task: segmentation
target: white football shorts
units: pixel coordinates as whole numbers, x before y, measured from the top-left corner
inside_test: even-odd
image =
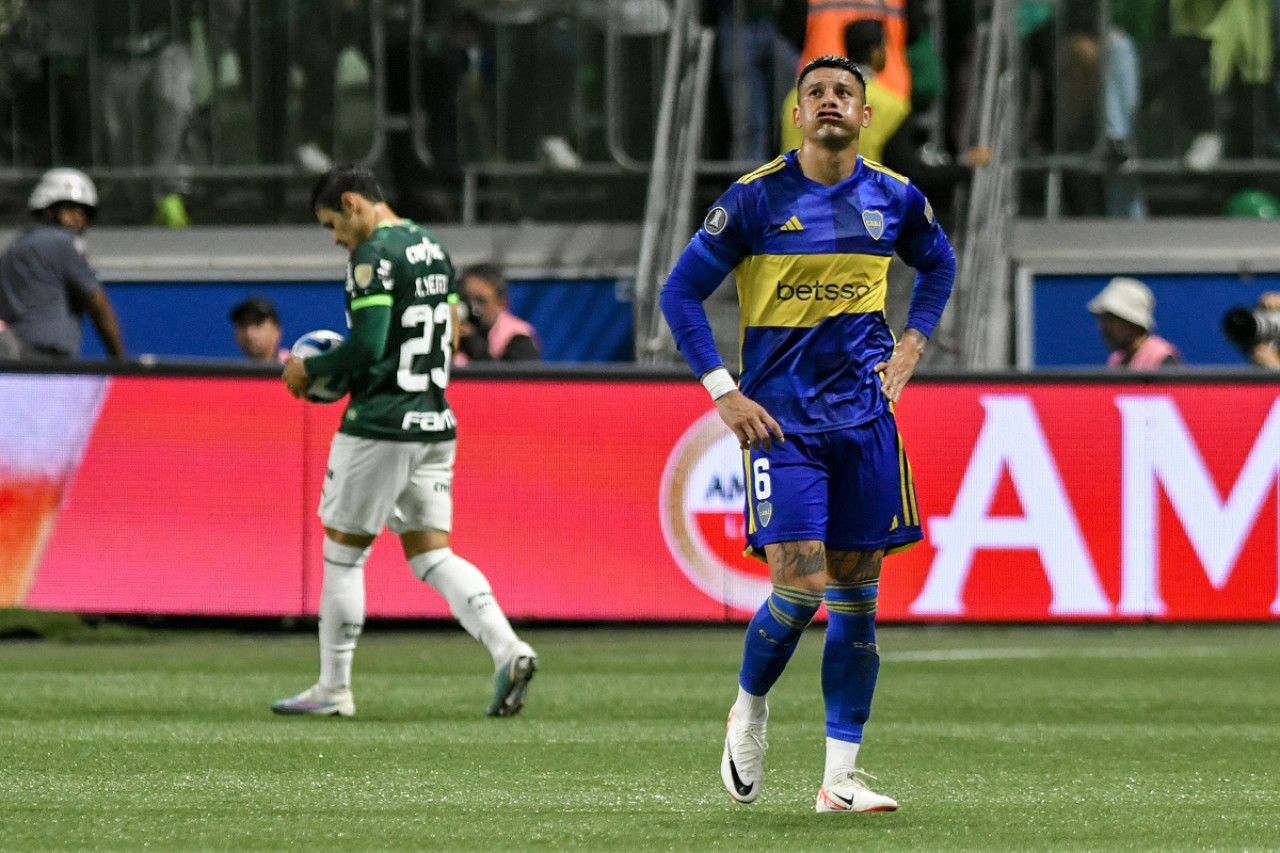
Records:
[[[332,442],[318,513],[325,527],[352,534],[376,536],[386,525],[395,533],[427,530],[450,531],[452,518],[451,488],[457,441],[433,442],[405,442],[367,439],[336,433]]]

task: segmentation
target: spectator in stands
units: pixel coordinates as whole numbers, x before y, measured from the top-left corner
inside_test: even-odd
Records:
[[[191,224],[184,198],[189,189],[181,169],[184,142],[194,111],[194,70],[191,45],[191,4],[133,0],[97,0],[95,26],[103,72],[100,96],[109,160],[112,166],[152,168],[157,175],[152,187],[155,224],[171,227],[186,227]]]
[[[882,164],[909,178],[929,200],[944,230],[954,230],[956,222],[957,191],[970,185],[976,169],[989,165],[992,158],[992,149],[983,145],[973,145],[953,156],[945,147],[933,142],[926,128],[913,113],[907,117],[896,133],[885,142]]]
[[[254,295],[237,304],[229,313],[229,319],[233,327],[236,344],[249,360],[258,363],[284,363],[290,355],[290,350],[281,346],[282,332],[279,315],[273,303],[264,296]]]
[[[360,4],[351,0],[319,3],[294,19],[292,0],[256,0],[246,3],[236,0],[217,0],[224,13],[234,18],[229,26],[241,73],[241,80],[254,112],[256,155],[260,163],[278,165],[294,160],[305,172],[320,174],[333,164],[326,150],[333,144],[333,99],[334,69],[339,45],[335,40],[335,32],[343,32],[348,22],[342,19]],[[294,66],[302,70],[300,139],[290,148],[289,97]]]
[[[508,288],[505,276],[499,267],[493,264],[483,263],[467,267],[461,274],[461,288],[469,309],[469,319],[462,323],[455,364],[465,364],[478,361],[537,361],[540,357],[540,343],[537,333],[529,323],[515,316],[509,309]]]
[[[27,360],[73,359],[79,357],[82,333],[81,320],[87,312],[103,345],[112,358],[124,358],[125,350],[115,311],[99,279],[85,257],[83,233],[97,211],[98,197],[95,185],[87,175],[75,169],[56,168],[44,173],[27,202],[34,225],[15,239],[0,257],[0,342],[0,351]]]
[[[854,21],[866,19],[878,20],[883,24],[886,35],[886,64],[880,75],[880,83],[889,91],[909,100],[913,96],[908,47],[912,35],[919,35],[923,28],[919,23],[924,10],[922,0],[871,0],[867,2],[852,3],[847,0],[808,0],[807,32],[800,62],[804,64],[816,57],[826,55],[843,55],[846,27]]]
[[[506,76],[519,78],[522,90],[529,94],[511,105],[515,124],[532,131],[499,140],[504,154],[516,161],[538,159],[553,170],[570,171],[581,168],[583,159],[571,141],[579,45],[573,0],[499,0],[476,6],[475,11],[489,23],[505,29],[512,35],[506,40],[510,53],[501,57]],[[522,148],[509,152],[505,146],[527,142],[535,146],[534,150]],[[504,80],[498,83],[510,85],[514,80]]]
[[[1169,0],[1169,23],[1170,91],[1174,113],[1194,135],[1183,159],[1187,167],[1201,172],[1213,168],[1224,155],[1234,157],[1259,156],[1253,145],[1261,116],[1254,105],[1266,99],[1274,68],[1274,9],[1266,0],[1235,2],[1228,0]]]
[[[271,0],[281,7],[271,18],[278,43],[287,24],[297,33],[289,47],[306,80],[299,109],[306,118],[293,156],[302,170],[319,175],[332,165],[338,138],[335,128],[335,88],[337,84],[337,59],[348,46],[356,49],[374,72],[381,73],[381,108],[387,120],[383,138],[385,159],[397,212],[416,220],[456,219],[457,204],[453,197],[462,183],[458,148],[459,104],[464,74],[476,56],[462,45],[473,45],[479,34],[479,19],[474,13],[442,3],[416,3],[412,0],[384,0],[379,5],[362,0],[335,0],[321,9],[308,9],[290,24],[286,10],[296,5],[284,0]],[[284,121],[288,112],[273,104],[285,104],[288,73],[273,87],[275,102],[259,108],[268,129]],[[375,56],[372,14],[381,11],[382,54]],[[414,44],[414,15],[421,15],[422,38]],[[413,124],[424,116],[426,125],[419,140]],[[277,144],[269,150],[277,161],[284,150]],[[271,146],[272,133],[268,133],[261,144]]]
[[[366,57],[371,56],[369,10],[360,0],[326,0],[298,15],[299,7],[293,0],[213,0],[238,60],[241,83],[253,113],[256,162],[276,166],[292,164],[308,174],[319,175],[333,165],[331,154],[335,147],[335,94],[337,61],[343,47],[357,45]],[[278,176],[262,183],[271,212],[279,222],[287,218],[288,203],[285,178]],[[294,71],[302,71],[297,108],[304,119],[298,123],[296,137],[291,132],[290,110]]]
[[[45,0],[8,5],[17,9],[0,15],[0,101],[10,102],[11,109],[0,110],[0,138],[13,145],[7,153],[13,164],[47,167],[55,163],[84,163],[89,159],[90,94],[88,87],[88,45],[91,20],[87,19],[77,0]]]
[[[871,123],[862,129],[859,140],[859,154],[865,159],[883,164],[885,145],[902,127],[913,109],[910,100],[887,88],[880,81],[879,73],[885,68],[887,49],[885,29],[882,21],[870,18],[851,22],[845,29],[845,55],[859,66],[862,71],[865,83],[865,102],[871,109]]]
[[[1066,152],[1095,152],[1107,169],[1099,187],[1095,178],[1074,181],[1067,189],[1069,195],[1083,189],[1085,195],[1075,201],[1080,213],[1096,214],[1099,200],[1103,212],[1110,217],[1141,219],[1146,217],[1146,202],[1137,175],[1125,167],[1136,154],[1136,126],[1141,97],[1139,52],[1134,37],[1113,22],[1105,24],[1096,4],[1077,4],[1064,9],[1059,57],[1060,66],[1051,89],[1057,92],[1054,119],[1057,128],[1052,143]]]
[[[1222,156],[1222,138],[1215,127],[1213,110],[1204,108],[1204,104],[1212,104],[1208,83],[1210,43],[1203,33],[1223,0],[1209,0],[1205,2],[1184,2],[1169,0],[1169,88],[1172,106],[1181,123],[1194,135],[1185,155],[1185,166],[1197,171],[1206,170],[1216,165]]]
[[[456,25],[450,29],[448,41],[458,62],[457,131],[453,140],[455,160],[459,151],[465,150],[472,161],[487,161],[493,159],[496,146],[496,117],[493,110],[496,63],[491,31],[477,13],[465,9],[458,12]]]
[[[806,3],[801,0],[703,0],[703,22],[716,28],[720,76],[731,123],[730,156],[734,161],[767,161],[778,148],[774,143],[775,114],[793,88],[803,39]]]
[[[1122,29],[1111,25],[1105,32],[1103,104],[1105,133],[1104,150],[1108,155],[1108,164],[1113,170],[1104,186],[1104,209],[1108,216],[1142,220],[1147,214],[1145,194],[1137,177],[1123,169],[1136,152],[1136,126],[1141,98],[1140,82],[1141,78],[1137,47],[1133,38]]]
[[[1096,296],[1087,305],[1088,310],[1098,318],[1098,326],[1104,342],[1113,350],[1106,363],[1108,368],[1147,371],[1180,364],[1182,360],[1178,349],[1169,342],[1153,333],[1155,299],[1150,289],[1142,282],[1134,278],[1116,277]]]

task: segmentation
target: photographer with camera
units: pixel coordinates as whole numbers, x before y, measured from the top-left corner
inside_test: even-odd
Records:
[[[1254,309],[1236,308],[1231,310],[1223,317],[1223,331],[1226,336],[1252,363],[1265,368],[1280,370],[1280,291],[1270,291],[1260,294]]]

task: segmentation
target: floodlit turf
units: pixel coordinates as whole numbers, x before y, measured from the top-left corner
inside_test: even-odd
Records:
[[[524,714],[508,720],[483,717],[490,690],[488,659],[480,647],[457,631],[368,632],[357,656],[355,720],[280,718],[268,713],[269,702],[310,685],[317,668],[313,635],[158,632],[141,640],[87,643],[0,642],[0,850],[524,850],[835,851],[1280,850],[1280,627],[881,628],[882,680],[861,761],[903,808],[892,815],[815,815],[812,807],[822,766],[821,629],[811,629],[771,699],[770,746],[763,796],[750,807],[731,803],[718,777],[725,714],[734,694],[742,628],[528,630],[543,659]]]

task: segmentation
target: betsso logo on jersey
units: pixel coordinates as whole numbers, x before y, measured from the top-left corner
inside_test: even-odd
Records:
[[[858,282],[819,282],[790,284],[778,280],[776,287],[775,296],[778,301],[796,300],[817,302],[828,301],[849,301],[863,298],[872,291],[872,285]]]
[[[716,411],[710,411],[694,423],[680,439],[666,462],[660,492],[660,514],[665,541],[678,566],[697,588],[720,603],[745,611],[755,611],[769,595],[770,587],[767,564],[741,554],[746,546],[743,512],[746,498],[743,457],[737,438],[728,430]]]

